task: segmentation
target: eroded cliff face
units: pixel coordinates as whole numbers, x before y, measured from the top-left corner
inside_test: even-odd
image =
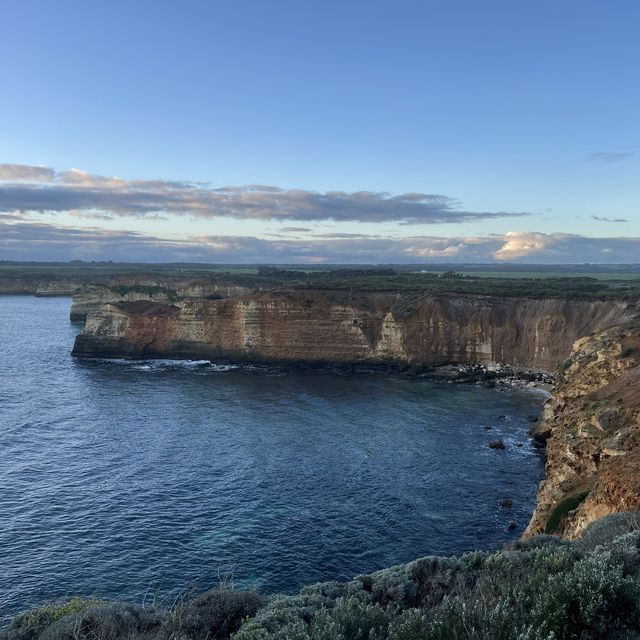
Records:
[[[559,534],[567,538],[577,538],[587,524],[609,513],[640,509],[640,327],[626,324],[577,340],[569,358],[560,368],[560,379],[556,391],[545,407],[543,418],[534,430],[534,435],[547,441],[546,479],[541,483],[537,506],[525,536],[546,532]]]
[[[634,318],[638,306],[629,302],[515,298],[450,294],[420,295],[293,290],[268,292],[218,300],[187,298],[173,304],[149,301],[118,301],[89,312],[85,328],[77,337],[73,353],[80,356],[184,357],[242,361],[438,365],[448,363],[506,364],[512,367],[553,371],[559,367],[559,383],[533,435],[547,442],[546,478],[540,485],[537,507],[525,536],[548,532],[575,539],[588,523],[609,513],[640,508],[640,326]]]
[[[69,279],[44,279],[28,277],[0,277],[0,294],[26,294],[41,297],[70,296],[82,286],[82,282],[73,278]]]
[[[72,322],[84,321],[90,313],[107,304],[112,304],[116,302],[126,302],[149,301],[180,305],[185,300],[190,298],[233,297],[248,294],[250,289],[221,280],[205,279],[181,279],[175,278],[162,280],[155,278],[119,278],[110,285],[86,285],[74,293],[70,313],[70,318]]]
[[[223,300],[188,299],[177,305],[121,302],[106,305],[89,314],[84,331],[77,338],[73,353],[84,356],[118,356],[222,358],[233,360],[359,363],[370,362],[438,365],[451,362],[508,364],[516,367],[552,370],[570,353],[572,343],[581,336],[619,323],[627,317],[629,307],[625,302],[513,298],[447,294],[410,296],[393,293],[359,293],[293,290],[263,293]]]

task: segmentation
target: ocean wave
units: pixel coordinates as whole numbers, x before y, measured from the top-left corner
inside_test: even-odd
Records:
[[[96,364],[101,365],[123,367],[132,371],[149,372],[178,371],[183,370],[187,371],[191,370],[211,372],[225,372],[245,368],[249,369],[253,367],[239,365],[214,363],[209,360],[169,359],[137,360],[121,358],[104,358],[95,360]]]

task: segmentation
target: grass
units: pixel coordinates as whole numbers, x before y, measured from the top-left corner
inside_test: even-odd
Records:
[[[633,513],[609,515],[588,527],[581,540],[569,543],[547,535],[513,543],[498,552],[474,552],[458,557],[428,557],[344,582],[328,582],[307,586],[295,595],[276,594],[265,598],[254,592],[236,591],[225,586],[192,598],[178,599],[172,608],[143,607],[125,603],[74,600],[62,605],[47,606],[16,617],[0,634],[0,640],[245,640],[638,640],[640,629],[640,515]]]
[[[589,494],[589,491],[584,491],[570,496],[561,501],[553,510],[550,515],[545,527],[545,533],[550,534],[554,534],[559,532],[563,522],[569,513],[578,507],[586,498]]]

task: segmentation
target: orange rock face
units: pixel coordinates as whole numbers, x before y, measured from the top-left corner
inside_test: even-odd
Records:
[[[360,293],[294,290],[270,292],[221,300],[188,300],[164,314],[162,305],[157,305],[150,310],[137,303],[116,303],[102,307],[88,316],[85,329],[78,337],[74,351],[78,355],[133,355],[149,357],[173,357],[222,358],[239,360],[356,363],[369,362],[421,364],[434,365],[452,362],[471,363],[496,363],[551,371],[569,354],[573,342],[583,335],[615,324],[627,315],[625,303],[609,301],[573,301],[464,295],[403,295],[395,293]]]
[[[554,511],[570,496],[586,495],[582,502],[563,516],[554,532],[569,538],[578,537],[587,524],[609,513],[640,509],[640,329],[627,325],[607,330],[577,341],[570,357],[562,367],[563,371],[556,392],[546,405],[543,419],[534,431],[547,437],[546,479],[541,483],[537,506],[525,536],[544,532]]]

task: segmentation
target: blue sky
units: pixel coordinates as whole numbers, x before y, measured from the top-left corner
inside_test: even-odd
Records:
[[[640,3],[634,0],[360,2],[154,1],[95,3],[45,0],[4,3],[0,25],[0,259],[105,259],[318,262],[494,261],[593,262],[640,261]],[[262,185],[279,191],[246,189],[244,185]],[[45,176],[28,167],[50,167]]]

